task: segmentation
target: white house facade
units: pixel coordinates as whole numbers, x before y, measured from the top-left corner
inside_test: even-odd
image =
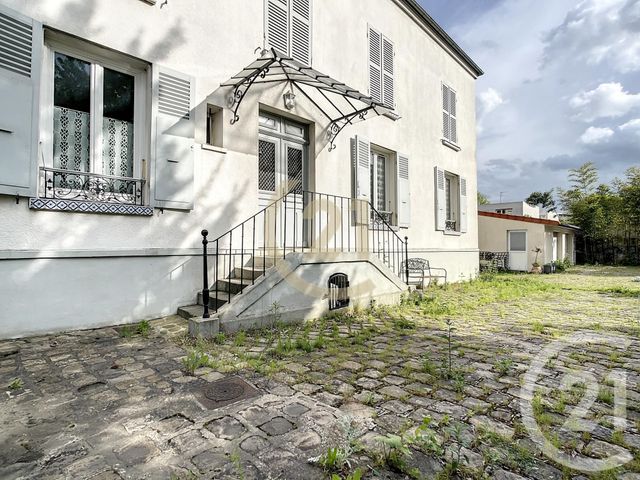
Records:
[[[291,306],[285,314],[306,316],[322,314],[322,308],[296,308],[300,296],[283,289],[266,271],[282,265],[297,273],[299,291],[339,308],[345,285],[369,285],[370,299],[396,298],[403,287],[403,261],[411,256],[428,259],[433,266],[446,268],[452,281],[474,278],[478,268],[478,228],[476,193],[475,81],[483,72],[413,0],[219,0],[211,3],[197,0],[0,0],[0,303],[0,338],[68,329],[113,325],[168,315],[207,296],[216,297],[210,312],[214,317],[226,288],[228,312],[253,319],[275,302]],[[203,230],[207,230],[207,257],[203,257]],[[246,297],[229,302],[247,286]]]

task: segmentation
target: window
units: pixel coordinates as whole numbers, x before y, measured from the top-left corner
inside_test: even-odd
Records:
[[[305,65],[311,65],[312,33],[311,13],[312,9],[312,0],[265,0],[265,43],[267,47],[273,48],[281,54],[288,56]]]
[[[45,143],[44,195],[75,200],[144,204],[144,197],[141,160],[143,156],[145,105],[145,83],[146,73],[143,66],[132,68],[132,61],[124,60],[121,66],[114,58],[115,54],[104,56],[93,54],[97,47],[89,46],[90,53],[75,46],[52,43],[48,49],[50,74],[45,76],[44,102],[50,106],[43,111],[50,112],[45,120],[51,132],[50,141]]]
[[[448,86],[443,84],[442,87],[443,113],[443,140],[450,142],[456,146],[458,142],[457,129],[457,119],[456,115],[457,105],[456,92]]]
[[[394,44],[388,39],[373,28],[369,27],[369,67],[370,89],[370,95],[374,101],[384,104],[388,108],[395,109],[395,91],[394,68]]]
[[[467,209],[468,205],[467,188],[467,180],[463,177],[447,171],[435,166],[436,208],[436,229],[448,233],[458,234],[467,232]]]
[[[370,180],[371,202],[374,207],[385,219],[390,224],[395,224],[395,220],[393,214],[394,206],[391,200],[393,197],[393,190],[395,186],[395,175],[392,174],[395,170],[389,154],[378,152],[372,149],[371,153],[370,172]]]
[[[329,295],[329,310],[335,310],[349,306],[350,302],[348,290],[349,284],[348,275],[342,273],[332,274],[328,281]]]
[[[512,214],[513,210],[512,208],[507,208],[503,209],[498,209],[497,208],[496,213],[501,214]]]
[[[459,231],[459,220],[460,216],[459,211],[459,177],[447,172],[445,175],[445,186],[446,208],[446,220],[445,229],[448,231]]]
[[[223,147],[223,134],[222,130],[223,122],[223,109],[217,106],[211,105],[207,105],[206,144],[212,146]]]

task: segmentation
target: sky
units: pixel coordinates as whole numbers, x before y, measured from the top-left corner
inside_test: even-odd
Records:
[[[640,165],[640,0],[419,0],[425,9],[474,60],[485,72],[476,85],[477,109],[478,189],[494,201],[514,201],[523,200],[532,192],[566,187],[568,170],[592,160],[599,169],[601,182],[609,182],[616,177],[623,177],[627,168]]]

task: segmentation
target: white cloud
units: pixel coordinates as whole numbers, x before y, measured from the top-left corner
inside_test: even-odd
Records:
[[[634,119],[629,121],[624,124],[619,126],[619,130],[626,132],[635,133],[639,135],[640,135],[640,118],[636,119]]]
[[[640,0],[585,0],[569,11],[563,23],[551,31],[547,38],[546,62],[572,60],[578,60],[590,65],[608,65],[618,72],[626,73],[640,70]]]
[[[592,126],[585,131],[580,138],[581,142],[588,145],[593,145],[608,142],[613,135],[614,135],[614,131],[610,128],[605,127],[605,128],[594,127]]]
[[[578,111],[574,118],[589,122],[599,118],[624,116],[640,105],[640,94],[632,94],[624,90],[622,84],[617,83],[605,83],[601,84],[594,90],[581,92],[571,98],[569,103],[571,107]]]
[[[501,105],[505,103],[505,101],[499,92],[493,88],[489,88],[478,95],[478,99],[480,103],[480,108],[481,114],[485,115],[490,113]]]

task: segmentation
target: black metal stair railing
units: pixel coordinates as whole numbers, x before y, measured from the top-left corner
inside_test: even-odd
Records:
[[[408,277],[408,272],[402,268],[408,258],[408,237],[402,239],[390,224],[388,214],[382,215],[366,200],[301,190],[298,186],[227,232],[213,240],[208,240],[208,230],[202,230],[203,258],[203,280],[202,301],[204,308],[203,318],[209,318],[211,308],[216,313],[221,305],[231,301],[234,294],[241,294],[245,287],[255,284],[256,279],[265,274],[267,269],[282,262],[288,253],[354,253],[361,252],[374,254],[404,282]],[[213,282],[209,283],[208,256],[213,260]]]

